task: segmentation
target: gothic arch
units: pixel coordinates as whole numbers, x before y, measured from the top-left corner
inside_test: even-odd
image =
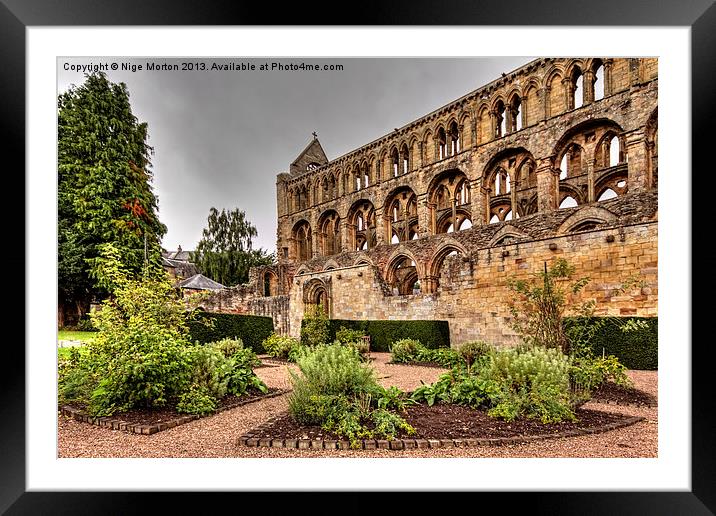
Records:
[[[503,244],[503,242],[506,238],[510,238],[518,240],[528,240],[533,238],[530,235],[520,230],[513,226],[508,224],[504,226],[494,234],[488,246],[489,247],[494,247]]]
[[[617,222],[617,215],[610,211],[602,207],[596,206],[589,206],[581,209],[568,216],[562,223],[557,230],[557,234],[563,234],[572,232],[574,228],[582,225],[586,222],[593,222],[596,224],[604,224]]]

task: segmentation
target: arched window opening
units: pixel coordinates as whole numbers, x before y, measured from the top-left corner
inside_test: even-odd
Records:
[[[393,206],[393,211],[392,209],[393,215],[393,222],[397,222],[399,219],[399,206],[400,206],[398,201],[396,201]]]
[[[264,275],[264,296],[268,297],[272,295],[271,290],[271,279],[269,274],[268,273]]]
[[[458,205],[465,205],[470,204],[470,189],[468,181],[462,181],[459,185],[456,191],[456,197]]]
[[[458,126],[456,122],[452,122],[450,126],[449,132],[450,136],[450,154],[452,155],[456,154],[460,152],[460,139],[459,130]]]
[[[464,230],[469,229],[472,227],[472,223],[470,219],[469,218],[465,218],[460,225],[458,229],[460,231]]]
[[[348,219],[349,227],[352,231],[352,235],[349,234],[349,243],[350,249],[356,251],[371,248],[376,245],[375,234],[375,214],[372,203],[367,200],[356,201],[349,211]]]
[[[407,174],[409,170],[409,151],[407,145],[404,144],[401,148],[401,174]]]
[[[620,142],[618,137],[614,136],[609,143],[609,166],[612,167],[618,165],[620,162]]]
[[[391,239],[391,244],[397,244],[400,242],[399,238],[397,234],[393,233],[393,235]]]
[[[604,66],[600,64],[595,72],[594,89],[594,101],[600,100],[604,98],[605,91]]]
[[[511,189],[510,181],[510,177],[509,174],[505,174],[504,179],[505,188],[505,192],[503,193],[510,193]]]
[[[361,190],[361,183],[360,176],[356,175],[355,180],[355,191],[357,191]]]
[[[454,232],[454,228],[453,224],[450,224],[447,229],[446,233],[450,233]]]
[[[575,109],[580,107],[583,105],[584,97],[583,79],[583,75],[580,69],[577,67],[573,73],[572,80],[572,104]]]
[[[415,262],[404,256],[400,256],[389,267],[387,280],[391,288],[392,294],[397,296],[404,295],[419,294],[421,290]]]
[[[368,250],[368,244],[367,239],[366,242],[365,240],[360,248],[360,250]]]
[[[560,173],[559,180],[566,179],[568,175],[568,162],[567,155],[566,152],[562,158],[559,169],[560,169]]]
[[[504,219],[506,221],[508,220],[512,220],[512,211],[510,210],[505,214]]]
[[[394,148],[391,154],[391,158],[393,174],[393,177],[397,177],[399,174],[399,157],[397,149]]]
[[[615,191],[610,188],[606,188],[602,193],[597,200],[598,201],[602,201],[610,199],[615,198],[618,196]]]
[[[522,129],[522,109],[521,100],[519,96],[515,95],[512,101],[511,106],[511,127],[510,131],[513,132],[518,131]]]
[[[369,186],[369,175],[366,169],[363,174],[363,187],[366,188]]]
[[[304,221],[297,224],[294,229],[293,234],[295,245],[295,255],[299,262],[306,261],[312,258],[311,228],[308,222]]]
[[[571,196],[566,196],[562,201],[559,206],[559,209],[575,207],[579,205],[578,204],[576,200]]]
[[[447,157],[447,149],[446,144],[447,140],[445,130],[441,127],[438,131],[437,135],[437,139],[439,159],[443,159],[443,158]]]
[[[500,137],[504,136],[507,132],[505,109],[504,103],[501,100],[497,103],[495,112],[496,120],[496,137]]]
[[[364,221],[362,213],[359,213],[357,217],[357,227],[358,231],[362,231],[365,229],[364,226]]]
[[[578,224],[572,228],[571,227],[570,232],[574,232],[585,231],[596,229],[598,223],[594,221],[589,220]]]
[[[500,221],[497,215],[493,215],[489,222],[491,223],[489,224],[500,222]]]

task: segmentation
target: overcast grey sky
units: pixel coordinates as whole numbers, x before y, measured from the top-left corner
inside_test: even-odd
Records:
[[[154,190],[159,199],[159,219],[169,227],[161,245],[166,249],[193,250],[200,239],[211,207],[244,210],[259,232],[253,245],[275,253],[276,235],[276,174],[288,171],[289,165],[308,143],[315,130],[329,160],[367,143],[487,83],[533,59],[529,57],[493,58],[437,58],[225,59],[198,59],[115,58],[90,57],[84,58],[58,59],[58,91],[63,92],[72,84],[82,84],[84,72],[65,68],[79,65],[106,64],[110,81],[127,83],[133,111],[140,121],[148,123],[149,143],[153,148]],[[341,64],[343,71],[261,71],[263,63]],[[147,71],[147,63],[179,64],[183,62],[195,63],[195,70]],[[256,70],[210,70],[213,62],[220,64],[254,64]],[[144,70],[121,70],[122,63],[143,66]],[[204,63],[205,70],[196,70],[196,63]],[[111,63],[117,63],[119,70],[111,70]]]

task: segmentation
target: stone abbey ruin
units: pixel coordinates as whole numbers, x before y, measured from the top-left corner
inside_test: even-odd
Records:
[[[278,332],[298,336],[306,306],[322,303],[333,319],[448,320],[452,345],[477,338],[504,345],[516,339],[510,325],[508,278],[529,276],[557,257],[565,258],[592,281],[581,295],[597,301],[597,313],[626,316],[657,316],[657,194],[658,160],[657,125],[658,62],[651,58],[543,58],[531,62],[398,129],[331,161],[315,137],[284,173],[277,174],[277,264],[252,270],[250,282],[215,293],[204,305],[207,310],[272,316]],[[624,279],[637,273],[646,285],[628,292],[617,292]]]

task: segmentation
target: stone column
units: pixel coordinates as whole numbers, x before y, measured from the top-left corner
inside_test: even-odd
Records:
[[[565,77],[562,79],[563,91],[563,99],[566,107],[565,111],[569,111],[574,109],[572,86],[571,80],[569,77]]]
[[[486,219],[485,196],[481,186],[482,182],[481,178],[470,181],[471,206],[472,224],[473,226],[477,226],[486,224]]]
[[[595,175],[594,173],[596,160],[593,158],[588,158],[585,160],[587,172],[587,202],[592,204],[595,200]],[[593,155],[593,149],[589,149],[591,150],[590,155]]]
[[[551,108],[550,106],[551,92],[551,88],[548,86],[544,88],[539,90],[540,94],[540,98],[542,103],[542,116],[541,120],[545,120],[549,117]]]
[[[431,222],[430,205],[429,207],[427,193],[422,193],[417,195],[417,208],[419,231],[418,237],[421,238],[426,237],[433,234]]]
[[[628,188],[630,192],[640,192],[648,189],[648,171],[646,141],[645,135],[643,129],[638,129],[625,134],[628,168]]]
[[[594,84],[595,76],[594,72],[590,69],[583,71],[583,90],[584,94],[583,101],[583,106],[594,102]]]
[[[539,212],[551,211],[557,208],[557,193],[555,189],[555,174],[558,179],[558,172],[555,172],[552,167],[552,160],[549,158],[540,158],[536,160],[538,165],[536,169],[537,179],[538,207]]]
[[[612,94],[611,75],[613,59],[606,59],[603,61],[604,69],[604,96],[606,97]]]

